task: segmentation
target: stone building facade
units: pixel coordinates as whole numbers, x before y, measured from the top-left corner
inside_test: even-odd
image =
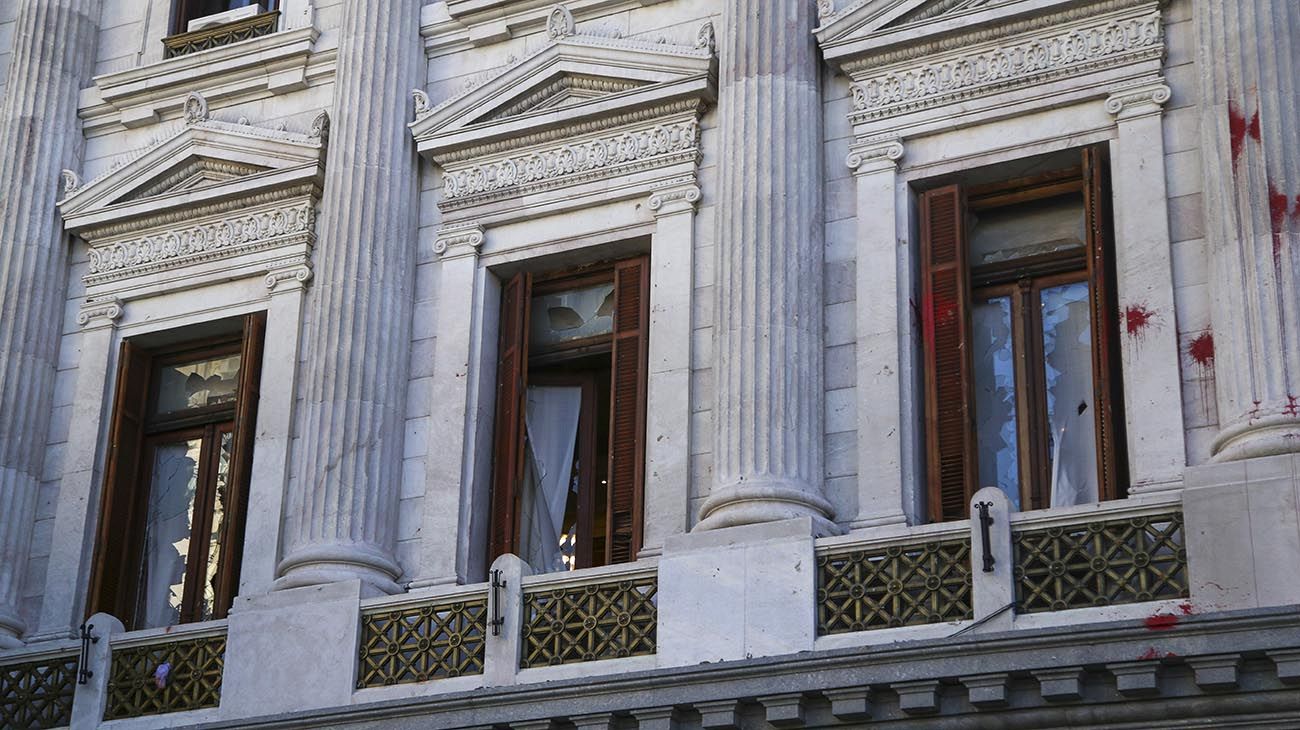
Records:
[[[0,725],[19,727],[761,728],[766,727],[1296,727],[1300,722],[1300,105],[1300,8],[1291,0],[335,0],[15,0],[0,5]]]

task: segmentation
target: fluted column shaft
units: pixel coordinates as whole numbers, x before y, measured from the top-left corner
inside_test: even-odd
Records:
[[[1300,451],[1300,248],[1300,100],[1296,70],[1300,65],[1300,5],[1293,0],[1198,0],[1194,7],[1202,101],[1202,147],[1204,164],[1206,232],[1210,250],[1215,374],[1220,433],[1213,446],[1216,461]]]
[[[286,509],[284,547],[277,586],[283,588],[358,578],[380,591],[397,592],[395,549],[411,327],[413,273],[418,221],[417,162],[402,102],[420,82],[418,68],[424,57],[418,32],[420,0],[353,0],[343,5],[328,160],[318,228],[315,275],[305,328],[306,359],[298,374],[303,396],[293,479]]]
[[[49,424],[66,282],[67,244],[57,207],[61,169],[75,166],[83,144],[76,112],[79,90],[92,69],[100,0],[20,0],[13,31],[14,45],[0,117],[0,649],[15,644],[24,627],[17,614],[22,577],[27,566],[34,513]]]
[[[814,3],[765,0],[725,0],[719,107],[719,173],[714,372],[715,482],[696,529],[708,529],[810,515],[825,529],[832,510],[822,495],[823,346],[822,327],[823,238],[820,67],[811,31],[815,24]]]

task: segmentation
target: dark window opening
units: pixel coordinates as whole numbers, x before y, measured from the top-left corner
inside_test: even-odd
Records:
[[[498,392],[492,497],[491,558],[512,551],[541,573],[632,561],[640,545],[648,315],[648,265],[645,257],[548,276],[516,275],[503,289],[498,370]]]
[[[171,33],[173,35],[202,30],[219,25],[278,10],[279,0],[175,0]],[[211,24],[197,23],[195,28],[190,28],[191,23],[232,11],[238,11],[246,8],[247,17],[242,13],[228,19],[213,18]]]
[[[925,364],[928,494],[931,520],[965,519],[969,500],[980,487],[998,486],[1016,510],[1069,506],[1122,497],[1125,474],[1119,407],[1122,402],[1117,345],[1118,330],[1107,218],[1108,187],[1101,150],[1088,147],[1073,166],[1009,180],[961,182],[925,192],[921,197],[922,253],[922,321]]]
[[[122,346],[88,613],[103,611],[119,617],[128,629],[155,628],[224,617],[237,591],[252,453],[265,315],[246,315],[235,332],[177,344],[147,346],[129,339]]]

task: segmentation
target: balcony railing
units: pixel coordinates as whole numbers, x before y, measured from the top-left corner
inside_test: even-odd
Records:
[[[654,654],[656,650],[657,611],[656,607],[657,577],[651,574],[639,577],[553,588],[542,586],[526,591],[523,598],[522,652],[520,668],[529,668]]]
[[[971,543],[968,536],[955,539],[937,539],[920,543],[820,553],[818,557],[818,634],[823,635],[971,619],[973,615],[972,586],[970,561]]]
[[[277,10],[233,22],[201,30],[174,35],[163,39],[165,58],[172,58],[269,35],[277,29],[280,14]]]
[[[484,672],[487,596],[483,595],[455,600],[437,600],[411,606],[370,608],[363,611],[362,616],[357,688],[360,689],[480,674]]]
[[[226,642],[225,625],[213,629],[207,629],[184,635],[126,641],[113,645],[104,719],[110,720],[216,707],[220,704]]]
[[[77,679],[77,656],[73,654],[61,654],[37,659],[28,659],[15,663],[0,665],[0,728],[51,728],[70,725],[71,721],[74,693]]]
[[[1157,515],[1144,515],[1069,525],[1013,530],[1017,614],[1087,607],[1117,605],[1187,597],[1189,593],[1182,513],[1171,512]]]

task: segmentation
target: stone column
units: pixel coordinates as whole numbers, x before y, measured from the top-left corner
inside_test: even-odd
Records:
[[[1213,445],[1214,460],[1223,461],[1300,451],[1300,143],[1300,96],[1296,68],[1300,66],[1300,6],[1292,0],[1198,0],[1194,6],[1201,91],[1201,123],[1206,233],[1210,254],[1216,388],[1220,433]]]
[[[395,559],[397,508],[401,479],[406,389],[408,382],[414,258],[418,217],[416,154],[408,131],[404,100],[419,81],[423,55],[418,29],[420,0],[355,0],[344,5],[341,21],[329,161],[322,198],[314,284],[310,294],[304,344],[307,356],[298,374],[303,401],[296,434],[299,440],[285,519],[284,551],[277,588],[360,579],[369,591],[397,592],[400,569]]]
[[[823,474],[823,261],[822,130],[819,86],[820,66],[811,30],[816,24],[814,3],[763,0],[726,0],[723,4],[724,25],[719,106],[719,177],[714,370],[715,376],[715,480],[696,529],[704,530],[804,516],[812,517],[819,531],[834,531],[831,506],[820,493]]]
[[[99,0],[19,0],[12,34],[14,45],[0,117],[0,468],[0,649],[14,646],[25,628],[17,613],[21,583],[27,564],[32,526],[50,416],[67,275],[67,243],[56,206],[61,169],[76,166],[83,142],[76,113],[80,88],[92,68],[97,38]]]
[[[857,513],[849,525],[853,529],[905,523],[908,504],[915,504],[914,456],[918,409],[911,383],[913,364],[911,295],[911,256],[908,245],[908,190],[898,182],[898,161],[905,155],[900,139],[866,139],[852,146],[846,161],[856,177],[857,244],[856,255],[856,409],[860,416],[857,433],[858,471]]]

